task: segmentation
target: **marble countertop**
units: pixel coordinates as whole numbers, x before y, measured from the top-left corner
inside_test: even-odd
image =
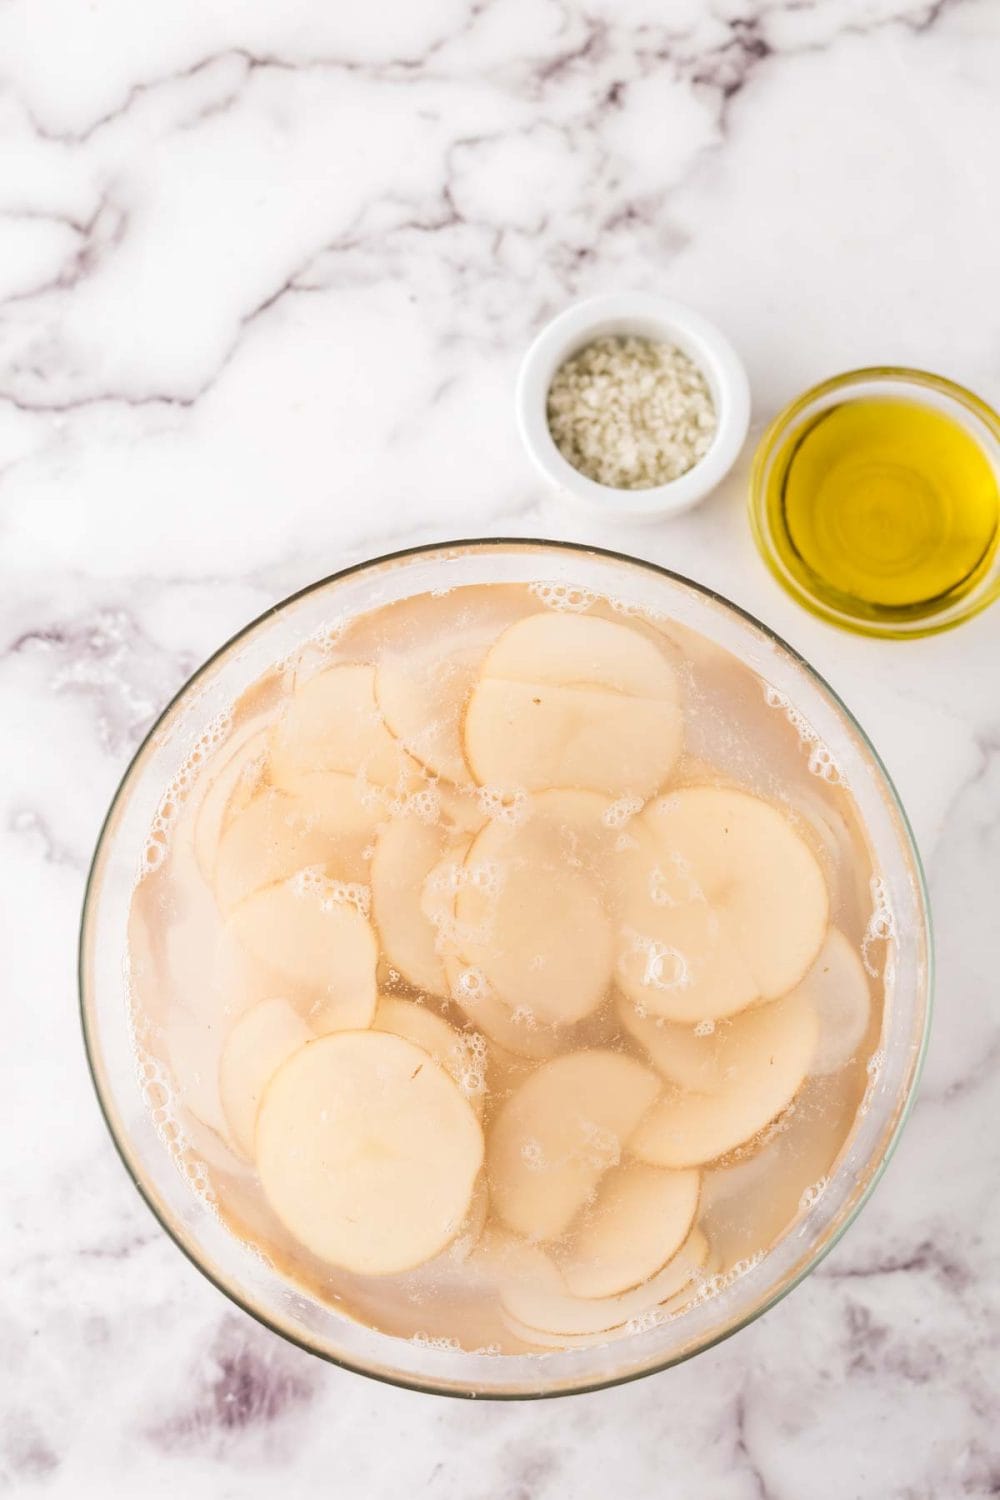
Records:
[[[909,362],[944,372],[1000,402],[997,182],[999,0],[394,0],[376,7],[236,0],[228,5],[8,0],[0,8],[0,767],[0,917],[8,1033],[0,1066],[0,1492],[81,1500],[102,1497],[431,1496],[436,1500],[691,1500],[938,1500],[1000,1493],[999,1088],[1000,608],[949,636],[905,646],[853,639],[810,619],[779,592],[754,554],[743,515],[746,461],[718,495],[688,517],[646,528],[580,522],[542,488],[518,444],[511,387],[523,348],[548,316],[583,293],[648,288],[696,303],[730,332],[752,376],[756,428],[807,382],[860,363]],[[167,698],[217,642],[281,596],[348,561],[425,539],[487,534],[549,535],[618,546],[700,578],[756,613],[806,653],[857,711],[900,785],[928,865],[940,954],[937,1022],[918,1107],[886,1178],[852,1232],[809,1281],[755,1326],[686,1367],[623,1389],[557,1403],[478,1406],[382,1388],[299,1354],[236,1311],[169,1244],[133,1191],[109,1143],[86,1076],[75,1008],[74,943],[86,866],[103,811],[134,745]]]

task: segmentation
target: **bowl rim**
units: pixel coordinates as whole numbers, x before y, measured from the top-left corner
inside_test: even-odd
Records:
[[[949,631],[977,616],[1000,598],[1000,543],[995,544],[991,562],[996,575],[991,580],[988,574],[955,601],[950,613],[947,603],[940,611],[916,617],[911,624],[902,619],[895,621],[848,614],[807,589],[784,565],[772,541],[772,530],[767,514],[766,482],[776,451],[795,424],[810,408],[842,390],[850,397],[851,386],[893,384],[919,392],[933,392],[953,407],[961,407],[991,434],[1000,451],[1000,413],[974,391],[955,380],[921,368],[901,365],[875,365],[852,368],[813,384],[782,407],[765,428],[753,452],[748,489],[747,510],[750,528],[759,556],[785,593],[813,616],[853,634],[890,640],[915,640]],[[1000,463],[987,453],[1000,485]],[[986,452],[980,436],[973,432],[974,441]]]
[[[864,1208],[889,1164],[913,1107],[926,1055],[934,1007],[935,949],[931,908],[925,873],[915,835],[894,783],[878,751],[839,694],[799,651],[753,614],[710,587],[654,562],[599,545],[537,537],[487,536],[417,544],[353,562],[292,592],[244,624],[199,664],[158,713],[125,766],[100,826],[86,877],[77,944],[77,978],[79,1013],[86,1063],[100,1112],[115,1150],[136,1191],[156,1221],[190,1264],[233,1304],[274,1335],[333,1366],[397,1388],[438,1396],[484,1401],[531,1401],[586,1394],[631,1383],[680,1365],[722,1343],[769,1312],[810,1275],[837,1244]],[[245,637],[297,600],[355,574],[411,558],[455,551],[484,551],[507,547],[539,548],[590,555],[636,566],[691,589],[740,617],[798,664],[832,700],[861,741],[883,781],[909,854],[926,935],[926,980],[921,1034],[906,1092],[901,1099],[881,1155],[858,1198],[824,1242],[810,1252],[794,1274],[748,1312],[695,1347],[613,1376],[545,1389],[481,1391],[458,1385],[447,1388],[430,1380],[374,1368],[316,1346],[278,1322],[238,1292],[203,1262],[162,1213],[116,1124],[99,1079],[96,1038],[88,1015],[87,941],[99,862],[116,812],[147,749],[174,708],[209,670]]]
[[[549,483],[591,514],[635,520],[651,520],[682,513],[696,505],[717,487],[733,467],[746,440],[750,417],[750,388],[746,370],[732,343],[717,325],[692,306],[655,293],[625,292],[594,296],[571,304],[547,323],[532,342],[522,360],[515,387],[515,413],[522,442],[536,469]],[[547,394],[554,375],[563,362],[592,339],[614,332],[634,332],[676,343],[696,364],[710,385],[718,423],[706,453],[686,472],[660,485],[642,489],[619,488],[599,483],[575,468],[560,452],[551,434],[546,414]]]

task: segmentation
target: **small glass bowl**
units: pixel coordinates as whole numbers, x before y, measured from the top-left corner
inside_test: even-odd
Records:
[[[347,568],[280,603],[239,633],[198,670],[157,721],[123,777],[103,827],[88,881],[81,932],[80,991],[87,1054],[102,1111],[129,1175],[165,1230],[203,1274],[239,1306],[286,1339],[331,1362],[392,1384],[448,1395],[523,1399],[599,1389],[663,1369],[707,1349],[763,1314],[815,1267],[854,1219],[886,1166],[909,1110],[926,1042],[931,1002],[932,957],[929,915],[919,858],[903,809],[872,745],[836,695],[796,652],[753,618],[710,590],[656,565],[595,548],[537,540],[488,539],[419,547]],[[894,979],[883,1026],[880,1058],[855,1129],[824,1189],[764,1257],[737,1280],[668,1322],[612,1343],[543,1354],[490,1355],[391,1337],[343,1315],[297,1286],[228,1229],[203,1196],[196,1194],[150,1104],[162,1100],[156,1078],[139,1070],[130,1015],[127,970],[129,908],[141,857],[164,792],[205,733],[260,674],[339,622],[414,594],[484,584],[543,584],[566,592],[589,591],[668,618],[706,637],[754,670],[801,715],[832,754],[851,789],[896,927]]]
[[[968,389],[940,376],[915,369],[888,366],[864,368],[847,372],[812,387],[782,410],[766,429],[754,456],[750,480],[749,519],[756,544],[769,570],[796,601],[819,618],[861,635],[911,640],[948,630],[977,615],[1000,596],[1000,546],[987,558],[979,575],[962,591],[942,595],[939,608],[890,609],[872,605],[867,613],[855,612],[810,588],[805,580],[790,569],[782,556],[768,494],[776,467],[798,434],[804,434],[820,413],[847,402],[873,397],[914,401],[955,420],[978,443],[1000,480],[1000,415]]]

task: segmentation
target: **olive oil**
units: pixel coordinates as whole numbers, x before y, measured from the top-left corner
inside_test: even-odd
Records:
[[[975,586],[992,561],[1000,535],[1000,493],[995,470],[982,446],[959,421],[926,403],[901,398],[858,397],[824,409],[787,435],[770,468],[765,501],[771,534],[782,563],[803,590],[840,612],[873,621],[914,620],[936,613]]]

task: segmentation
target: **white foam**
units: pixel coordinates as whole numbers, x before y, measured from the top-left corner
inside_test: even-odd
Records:
[[[466,1097],[477,1098],[485,1093],[488,1052],[486,1040],[480,1033],[475,1032],[461,1035],[452,1048],[453,1059],[458,1069],[457,1081],[460,1089]]]
[[[762,1250],[737,1261],[727,1270],[707,1278],[700,1279],[693,1300],[699,1303],[709,1300],[719,1295],[762,1262],[765,1254]]]
[[[522,789],[515,789],[484,785],[476,789],[476,799],[482,812],[492,821],[500,822],[513,826],[519,826],[525,822],[528,816],[530,806],[527,793]]]
[[[321,651],[331,651],[339,642],[345,632],[347,621],[344,617],[322,623],[309,637],[305,646],[313,645],[319,647]],[[303,654],[304,648],[298,654]]]
[[[636,796],[626,794],[610,804],[601,815],[601,822],[610,829],[621,829],[643,808],[643,800]]]
[[[536,582],[529,584],[529,590],[545,607],[559,612],[578,613],[585,613],[595,601],[596,595],[587,589],[556,582]]]
[[[819,1202],[829,1185],[829,1177],[823,1176],[814,1183],[804,1189],[800,1197],[799,1205],[800,1211],[807,1212]]]
[[[809,749],[808,768],[810,773],[830,784],[846,785],[846,778],[835,758],[805,717],[791,702],[787,696],[772,686],[764,683],[764,698],[769,707],[779,709],[795,730],[802,745]]]
[[[233,716],[231,709],[226,709],[213,718],[195,742],[180,767],[163,792],[150,826],[150,834],[140,856],[140,878],[159,868],[168,854],[174,825],[198,777],[209,760],[225,742],[232,730]]]
[[[366,917],[371,913],[371,892],[369,887],[359,882],[345,882],[325,876],[322,866],[310,866],[298,871],[291,879],[291,887],[294,894],[301,897],[318,896],[321,909],[329,910],[338,905],[349,905]]]
[[[443,1352],[458,1352],[461,1347],[457,1339],[445,1337],[432,1336],[422,1332],[418,1332],[412,1335],[410,1342],[419,1348]]]
[[[896,936],[895,918],[889,901],[887,888],[884,881],[876,876],[870,880],[869,885],[873,906],[862,940],[861,949],[862,959],[866,970],[871,977],[877,978],[883,970],[873,962],[871,951],[877,942],[891,942]]]

